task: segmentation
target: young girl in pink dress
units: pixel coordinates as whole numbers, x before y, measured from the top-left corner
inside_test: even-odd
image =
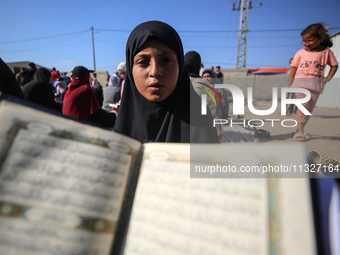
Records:
[[[291,69],[289,87],[295,87],[307,89],[311,92],[311,99],[302,105],[305,107],[311,114],[315,106],[317,99],[322,92],[327,82],[330,81],[336,72],[338,67],[338,63],[334,56],[333,52],[329,48],[333,45],[328,34],[327,35],[328,30],[320,23],[316,23],[309,26],[301,32],[302,42],[305,48],[298,51],[295,55],[291,64],[292,68]],[[293,138],[297,141],[305,141],[311,138],[311,135],[304,130],[306,124],[310,115],[305,115],[299,108],[296,114],[296,116],[298,127],[297,131]],[[330,65],[330,70],[327,76],[324,78],[324,73],[326,65]],[[296,93],[296,98],[300,99],[305,97],[305,94],[301,93]]]

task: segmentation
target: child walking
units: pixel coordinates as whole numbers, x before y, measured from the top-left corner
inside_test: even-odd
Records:
[[[291,64],[291,69],[289,87],[295,87],[307,89],[311,92],[311,98],[308,102],[303,104],[304,107],[311,113],[312,113],[318,98],[325,86],[326,82],[330,81],[338,69],[338,63],[333,53],[329,48],[333,46],[333,45],[327,32],[329,31],[320,23],[310,25],[301,32],[302,42],[305,48],[298,51],[295,55]],[[298,124],[298,128],[293,138],[295,141],[305,141],[311,139],[311,135],[304,130],[305,126],[309,119],[309,115],[306,116],[299,108],[296,114],[296,119]],[[326,65],[330,65],[330,70],[327,76],[324,78],[324,72]],[[296,93],[296,98],[300,99],[305,97],[305,94],[301,93]]]

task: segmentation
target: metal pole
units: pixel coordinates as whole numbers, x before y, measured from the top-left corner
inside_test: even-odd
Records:
[[[243,67],[244,68],[242,61],[242,60],[244,56],[241,52],[243,50],[242,47],[247,47],[247,45],[242,44],[242,37],[244,30],[243,32],[244,16],[244,11],[243,13],[244,5],[244,0],[241,0],[240,7],[239,5],[240,11],[240,20],[239,25],[238,42],[237,60],[236,68],[238,69]]]
[[[93,57],[94,71],[96,71],[95,55],[94,37],[93,28],[91,25],[92,39],[92,45],[93,53]]]
[[[253,8],[256,7],[261,7],[262,3],[261,2],[259,6],[253,6],[251,1],[247,0],[240,0],[238,8],[237,9],[234,2],[232,10],[239,10],[240,12],[240,20],[238,36],[238,42],[237,61],[236,68],[239,69],[244,69],[246,68],[247,58],[247,46],[248,24],[248,10]]]

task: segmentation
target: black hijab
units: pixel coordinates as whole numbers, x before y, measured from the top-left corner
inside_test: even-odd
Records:
[[[184,57],[185,65],[187,71],[190,77],[200,77],[199,73],[201,65],[201,59],[200,54],[195,51],[190,51],[186,53]]]
[[[22,88],[24,95],[25,100],[56,110],[61,112],[61,105],[56,103],[54,99],[54,95],[52,90],[52,86],[50,83],[50,79],[51,75],[50,71],[45,68],[40,68],[33,74],[33,80],[25,84]]]
[[[213,126],[212,116],[200,116],[200,99],[191,86],[189,77],[184,66],[184,56],[183,49],[180,37],[172,27],[165,23],[158,21],[149,21],[140,24],[132,31],[128,39],[126,49],[126,64],[127,68],[124,88],[120,107],[115,126],[115,131],[137,139],[142,142],[218,142],[216,130]],[[170,96],[161,102],[153,102],[146,99],[140,94],[135,85],[132,73],[133,61],[134,57],[140,50],[145,43],[151,39],[155,39],[171,48],[176,53],[179,65],[179,74],[176,86],[174,90]],[[198,108],[194,114],[190,114],[190,104]]]
[[[9,94],[20,98],[24,98],[24,96],[20,86],[19,85],[16,79],[14,74],[5,62],[0,58],[0,92]]]

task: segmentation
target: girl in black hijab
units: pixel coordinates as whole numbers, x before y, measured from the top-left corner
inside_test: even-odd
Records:
[[[125,83],[120,107],[115,126],[115,131],[137,139],[142,142],[194,142],[211,143],[218,142],[216,130],[213,126],[213,121],[211,115],[200,115],[201,105],[200,99],[191,86],[189,77],[184,66],[184,54],[180,37],[172,27],[165,23],[158,21],[150,21],[138,25],[131,33],[128,39],[126,49],[126,63],[127,67]]]

